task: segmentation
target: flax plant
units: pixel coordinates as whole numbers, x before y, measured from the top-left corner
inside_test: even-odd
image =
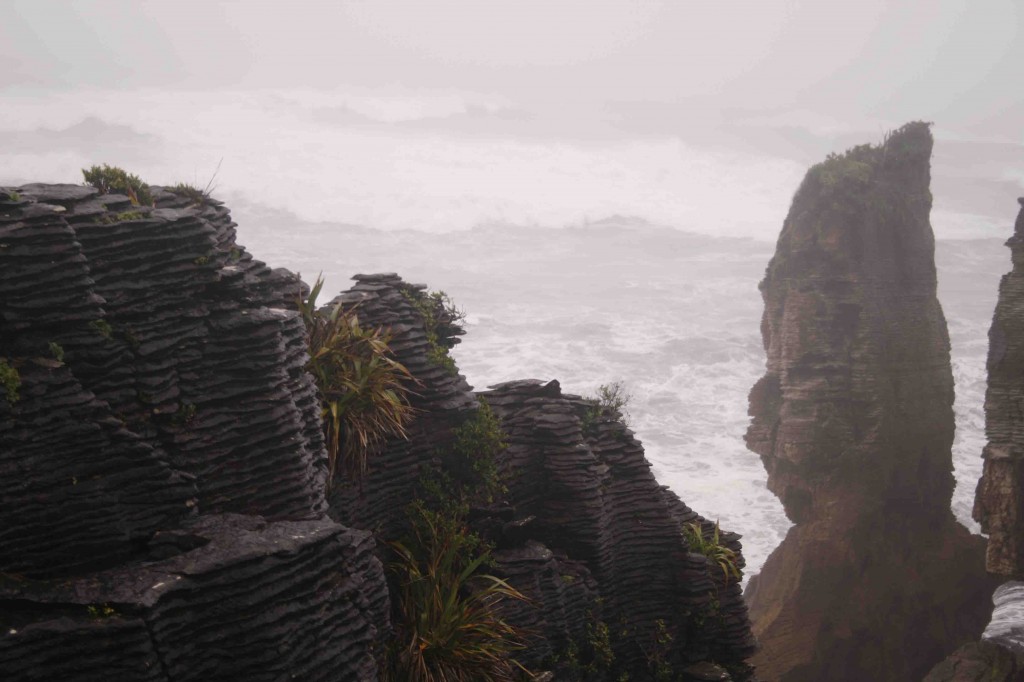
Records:
[[[726,585],[733,579],[738,581],[742,578],[739,569],[736,563],[737,559],[736,553],[731,549],[721,544],[719,524],[715,523],[713,534],[710,538],[705,538],[700,523],[694,522],[684,525],[683,530],[687,543],[692,551],[703,555],[712,563],[717,565],[722,571]]]
[[[388,437],[407,437],[406,428],[415,411],[408,402],[409,386],[415,381],[405,367],[393,358],[389,348],[390,334],[385,329],[362,327],[354,309],[346,309],[340,304],[318,310],[316,302],[324,284],[321,276],[306,299],[299,299],[298,306],[306,327],[309,357],[305,368],[314,377],[320,393],[322,419],[328,453],[328,488],[332,483],[339,466],[350,479],[359,480],[367,472],[369,459],[384,443]]]
[[[513,659],[514,653],[523,648],[523,633],[502,618],[499,607],[503,600],[527,600],[524,596],[501,578],[477,572],[489,559],[489,552],[479,552],[479,539],[470,533],[458,515],[427,510],[421,505],[414,505],[413,531],[409,543],[393,542],[391,546],[397,559],[389,567],[398,584],[395,611],[396,640],[384,666],[384,681],[392,682],[507,682],[530,677],[528,672]]]

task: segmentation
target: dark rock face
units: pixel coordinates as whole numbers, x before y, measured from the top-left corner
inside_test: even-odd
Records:
[[[695,522],[713,527],[655,481],[640,444],[619,421],[607,416],[584,425],[590,404],[575,396],[562,395],[558,382],[514,381],[475,395],[462,376],[432,359],[422,316],[413,304],[411,294],[422,289],[392,274],[357,275],[355,287],[335,300],[355,306],[361,323],[390,328],[395,355],[418,381],[412,403],[420,412],[411,427],[409,440],[392,440],[374,458],[375,464],[358,486],[337,480],[330,496],[331,514],[345,524],[382,529],[385,536],[399,535],[425,469],[439,462],[452,440],[452,430],[478,410],[478,395],[490,405],[509,438],[496,464],[509,491],[490,507],[472,510],[471,526],[496,545],[493,570],[534,601],[506,604],[510,620],[532,633],[528,647],[518,659],[533,671],[554,668],[562,675],[576,675],[567,658],[584,657],[599,628],[606,628],[616,662],[606,670],[590,670],[588,679],[616,679],[612,671],[629,671],[631,680],[651,679],[653,658],[660,655],[677,670],[689,662],[711,659],[731,665],[738,681],[750,673],[745,661],[756,648],[738,582],[726,580],[702,555],[689,553],[681,532],[681,524]],[[743,560],[737,536],[724,533],[723,541]]]
[[[325,496],[326,462],[316,389],[307,373],[304,332],[294,301],[309,289],[288,272],[268,269],[235,243],[235,224],[219,201],[195,205],[191,199],[154,187],[157,207],[135,208],[126,198],[72,185],[31,185],[0,193],[0,529],[0,676],[5,680],[377,679],[375,656],[389,632],[389,596],[377,545],[366,527],[389,539],[400,535],[425,471],[437,465],[453,441],[453,430],[478,412],[478,397],[453,365],[437,360],[437,345],[453,346],[458,330],[443,326],[428,331],[415,294],[423,289],[392,274],[355,276],[356,286],[335,300],[357,306],[361,324],[389,328],[394,355],[416,378],[410,439],[388,441],[358,485],[338,480]],[[471,510],[471,523],[495,546],[493,570],[534,600],[507,603],[508,618],[531,633],[522,663],[562,678],[660,680],[668,670],[687,679],[751,680],[754,642],[738,583],[687,545],[681,526],[695,522],[709,535],[713,526],[655,481],[640,444],[619,421],[576,396],[563,395],[557,382],[520,381],[503,384],[483,394],[510,437],[496,463],[509,491],[492,504]],[[743,565],[738,536],[723,532],[721,539]]]
[[[1016,578],[1024,578],[1024,453],[1024,416],[1021,412],[1021,402],[1024,397],[1024,385],[1020,379],[1024,370],[1024,334],[1021,329],[1024,316],[1024,198],[1020,198],[1021,208],[1016,221],[1014,233],[1006,243],[1011,250],[1013,269],[1001,279],[998,300],[989,333],[988,384],[985,403],[987,444],[983,450],[984,464],[983,476],[978,485],[973,515],[989,538],[986,561],[988,570],[995,574]]]
[[[604,417],[584,425],[588,404],[576,396],[562,395],[558,382],[526,381],[507,382],[481,394],[499,417],[510,441],[499,462],[509,490],[508,499],[517,516],[536,519],[528,528],[533,542],[524,549],[498,551],[499,567],[527,594],[543,600],[545,612],[538,622],[522,623],[544,634],[529,652],[530,664],[540,666],[549,652],[556,652],[568,641],[581,641],[599,619],[618,635],[611,640],[617,663],[631,673],[631,679],[647,679],[659,629],[672,634],[672,648],[665,654],[677,668],[687,661],[712,658],[741,672],[747,669],[744,662],[756,649],[742,596],[736,581],[728,581],[701,555],[690,553],[681,533],[683,523],[707,523],[655,480],[640,444],[620,421]],[[726,533],[722,540],[736,551],[743,565],[737,536]],[[552,572],[563,577],[562,584],[544,577]]]
[[[267,268],[234,243],[234,224],[225,208],[213,200],[200,207],[172,193],[156,191],[157,208],[133,207],[127,198],[77,186],[31,185],[0,193],[0,344],[4,386],[0,391],[0,650],[0,677],[6,680],[170,680],[258,678],[373,679],[377,671],[370,647],[388,629],[388,592],[372,536],[326,519],[325,458],[315,387],[303,368],[306,358],[303,325],[293,307],[302,285],[293,275]]]
[[[994,585],[985,577],[981,561],[984,543],[956,523],[949,509],[952,489],[953,385],[945,320],[935,293],[934,240],[930,226],[929,160],[933,141],[926,124],[914,123],[895,131],[881,147],[859,147],[812,168],[795,196],[761,288],[765,303],[762,332],[768,358],[766,375],[751,390],[748,446],[760,455],[768,473],[768,486],[781,499],[794,526],[749,586],[747,596],[762,651],[754,660],[765,680],[919,680],[945,653],[979,635],[987,619],[988,598]]]

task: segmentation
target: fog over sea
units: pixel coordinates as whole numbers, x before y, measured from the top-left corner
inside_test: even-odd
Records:
[[[880,140],[885,130],[858,129],[819,119],[737,118],[693,134],[640,132],[617,119],[575,126],[571,111],[539,117],[502,100],[458,92],[221,91],[217,92],[109,91],[25,92],[8,93],[0,113],[0,186],[32,182],[81,182],[80,168],[102,162],[123,166],[153,184],[193,183],[203,188],[220,165],[214,195],[227,202],[239,224],[238,241],[263,261],[300,272],[308,282],[323,271],[329,293],[347,288],[352,274],[388,271],[447,292],[468,313],[467,334],[454,353],[462,372],[477,389],[516,378],[558,379],[567,393],[592,394],[599,385],[621,380],[631,394],[630,421],[660,479],[697,511],[742,535],[750,573],[756,572],[790,526],[776,498],[766,489],[762,463],[744,447],[748,391],[765,369],[759,326],[763,303],[757,289],[792,197],[807,167],[829,151]],[[1019,145],[960,141],[937,126],[933,168],[940,297],[949,323],[957,401],[955,514],[975,532],[969,514],[981,465],[987,335],[1000,276],[1011,267],[1003,241],[1011,233],[1023,163]]]

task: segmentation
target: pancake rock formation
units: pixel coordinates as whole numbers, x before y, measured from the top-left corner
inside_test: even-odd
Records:
[[[388,590],[372,535],[331,522],[324,493],[326,466],[316,387],[305,371],[305,330],[293,303],[302,286],[292,274],[267,268],[234,243],[235,225],[219,201],[194,201],[156,188],[154,207],[136,207],[124,196],[73,185],[30,185],[0,192],[0,543],[0,678],[7,680],[78,680],[373,679],[378,672],[372,649],[388,630]]]
[[[0,189],[0,579],[0,680],[375,680],[381,675],[380,656],[393,633],[394,596],[385,573],[386,543],[407,531],[409,503],[421,493],[425,476],[452,465],[451,450],[461,428],[486,412],[504,429],[507,446],[495,456],[496,494],[468,510],[470,527],[494,546],[492,571],[531,599],[503,604],[508,620],[525,629],[528,643],[518,659],[547,680],[752,680],[749,658],[756,648],[737,575],[701,552],[687,525],[744,565],[739,538],[698,515],[656,481],[640,444],[611,409],[561,391],[558,382],[514,381],[475,394],[447,353],[463,330],[417,286],[393,274],[362,275],[334,301],[357,307],[361,325],[387,328],[390,350],[414,378],[409,439],[390,439],[374,454],[368,473],[357,483],[328,477],[318,389],[308,372],[305,329],[295,302],[310,289],[288,271],[271,269],[238,246],[229,211],[212,199],[151,187],[155,206],[137,206],[126,196],[73,185],[30,185]]]
[[[964,642],[977,639],[987,621],[993,584],[983,570],[984,541],[957,524],[950,510],[952,488],[953,388],[946,323],[936,295],[933,234],[929,223],[931,135],[927,123],[910,123],[890,134],[881,146],[859,146],[811,167],[795,196],[761,287],[765,305],[762,330],[768,369],[751,391],[747,446],[760,455],[768,473],[768,486],[781,500],[794,525],[746,590],[750,611],[762,649],[754,660],[764,680],[920,680],[938,660]]]

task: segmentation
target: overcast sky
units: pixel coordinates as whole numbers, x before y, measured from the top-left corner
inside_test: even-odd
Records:
[[[1012,0],[843,0],[688,1],[684,0],[342,0],[316,1],[200,0],[7,0],[0,28],[0,86],[133,88],[143,86],[191,88],[236,87],[343,87],[459,89],[510,98],[515,103],[532,108],[585,107],[594,102],[664,104],[670,114],[743,110],[768,114],[799,112],[825,126],[876,119],[941,121],[951,129],[1020,141],[1024,43],[1021,2]],[[655,107],[629,109],[640,125],[657,125]]]
[[[828,152],[882,139],[885,132],[910,120],[935,121],[933,224],[938,235],[1002,235],[1024,187],[1024,47],[1022,0],[705,0],[288,0],[4,0],[0,35],[0,183],[80,180],[79,168],[101,161],[124,165],[155,183],[207,177],[223,158],[220,189],[257,202],[286,179],[313,190],[287,207],[307,219],[329,219],[387,228],[461,229],[492,220],[559,226],[620,212],[687,229],[774,238],[802,172]]]

